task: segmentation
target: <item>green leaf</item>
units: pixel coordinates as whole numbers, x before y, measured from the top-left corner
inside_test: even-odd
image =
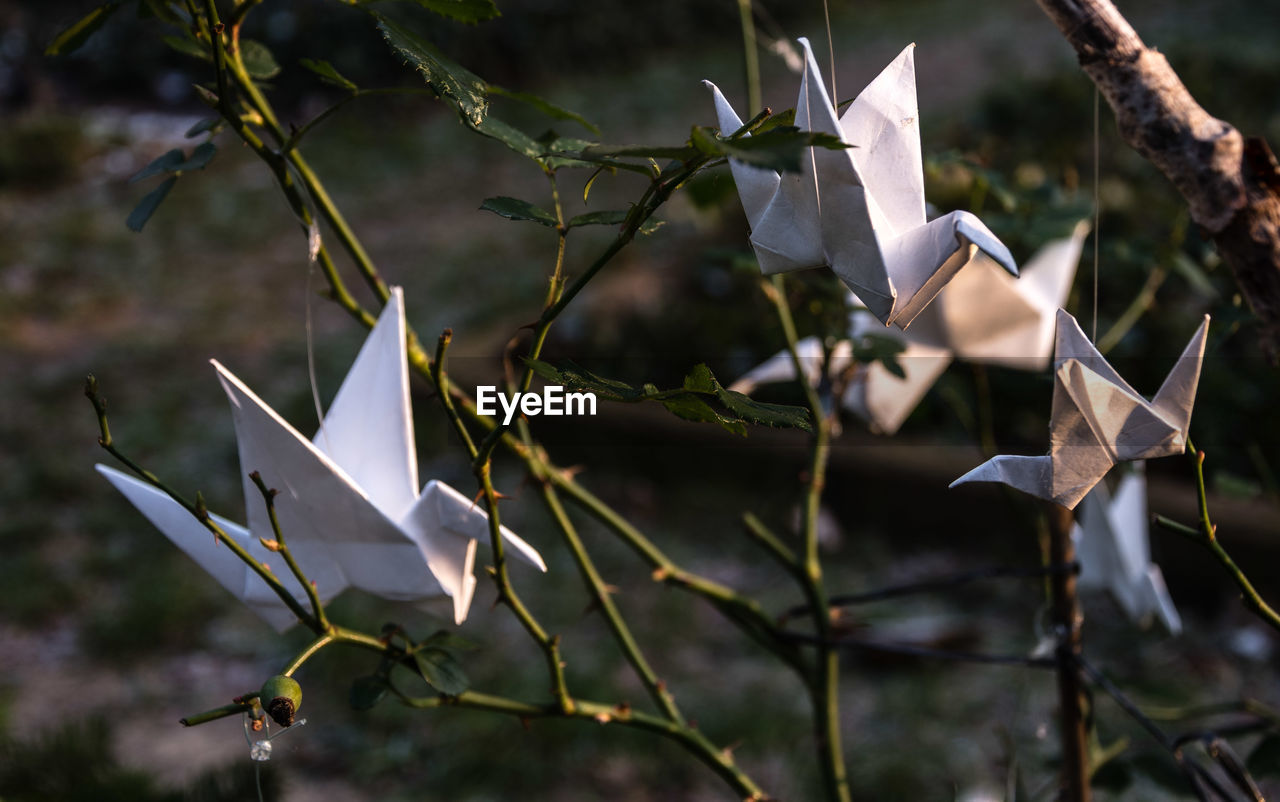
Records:
[[[690,145],[679,146],[605,145],[596,144],[585,148],[580,152],[583,157],[599,159],[604,158],[642,158],[665,159],[684,161],[697,157],[699,152],[696,148]]]
[[[184,14],[180,16],[166,0],[143,0],[139,4],[137,17],[141,18],[151,16],[173,25],[181,25],[190,19]]]
[[[574,121],[598,136],[601,130],[581,115],[557,105],[537,95],[531,93],[511,90],[491,84],[488,87],[488,94],[504,97],[524,103],[555,119]]]
[[[130,213],[126,221],[127,228],[135,232],[140,232],[177,181],[177,177],[170,177],[145,196]]]
[[[502,196],[486,198],[479,209],[490,211],[508,219],[520,221],[530,221],[551,227],[557,226],[557,220],[550,212],[523,200]]]
[[[438,95],[454,104],[464,122],[474,128],[478,127],[485,119],[488,109],[486,94],[487,87],[484,81],[450,59],[434,45],[383,15],[375,14],[379,28],[388,44],[415,68]]]
[[[534,372],[549,383],[559,384],[574,391],[586,391],[608,400],[630,403],[657,401],[674,414],[686,420],[715,423],[736,434],[746,435],[746,424],[797,428],[811,430],[808,410],[801,407],[761,403],[741,394],[725,389],[705,365],[696,365],[686,377],[681,388],[672,390],[660,390],[651,384],[636,387],[627,383],[605,378],[575,365],[558,368],[542,361],[525,359]]]
[[[389,689],[386,677],[376,674],[360,677],[354,680],[349,692],[349,702],[351,707],[356,710],[370,710],[384,699]]]
[[[629,213],[625,210],[606,210],[587,213],[575,216],[568,223],[568,228],[587,225],[621,225],[626,222]]]
[[[493,0],[408,0],[415,4],[447,18],[464,23],[471,24],[496,18],[501,15]]]
[[[196,40],[188,36],[177,36],[170,35],[162,37],[162,41],[175,51],[207,61],[212,61],[211,52],[207,44]]]
[[[45,49],[45,56],[54,56],[70,54],[80,48],[106,21],[122,4],[122,0],[112,0],[97,7],[75,23],[58,34]]]
[[[722,155],[733,158],[748,164],[781,172],[798,172],[802,166],[802,160],[810,147],[820,147],[830,149],[845,149],[852,146],[833,135],[800,130],[793,126],[779,126],[760,134],[734,139],[723,139],[715,135],[713,128],[694,127],[690,140],[704,153]]]
[[[471,125],[464,120],[473,130],[482,135],[502,143],[515,152],[536,161],[541,160],[544,154],[544,150],[534,139],[523,132],[492,116],[486,115],[479,124]]]
[[[429,647],[414,652],[413,656],[419,673],[426,682],[438,691],[447,695],[455,696],[467,690],[469,682],[460,665],[451,654],[443,649]]]
[[[902,379],[906,378],[905,372],[897,358],[906,348],[905,342],[889,335],[869,333],[864,335],[852,343],[854,361],[864,364],[869,364],[880,361],[889,372]]]
[[[204,169],[211,161],[216,153],[217,147],[211,142],[205,142],[194,148],[190,157],[170,169],[174,172],[185,172]]]
[[[350,92],[358,92],[358,86],[341,74],[327,61],[303,58],[298,61],[300,65],[319,76],[322,81]]]
[[[1249,772],[1259,778],[1268,777],[1280,777],[1280,733],[1270,733],[1263,738],[1252,751],[1246,761],[1246,767]]]
[[[130,178],[128,183],[133,183],[157,175],[174,171],[176,167],[184,162],[186,154],[180,149],[172,149],[154,160]]]
[[[212,131],[220,127],[223,121],[221,117],[211,117],[200,120],[189,128],[184,135],[187,138],[192,138],[204,133]]]
[[[254,40],[245,39],[240,42],[240,55],[246,70],[251,77],[260,80],[267,80],[274,77],[282,70],[270,50],[263,44]]]

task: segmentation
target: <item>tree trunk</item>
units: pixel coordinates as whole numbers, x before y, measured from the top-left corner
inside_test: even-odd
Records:
[[[1212,117],[1195,101],[1162,54],[1146,46],[1110,0],[1036,0],[1078,54],[1080,63],[1114,111],[1122,137],[1170,179],[1189,204],[1192,219],[1210,235],[1261,325],[1261,347],[1274,365],[1280,355],[1280,169],[1265,140],[1244,137],[1230,124]]]

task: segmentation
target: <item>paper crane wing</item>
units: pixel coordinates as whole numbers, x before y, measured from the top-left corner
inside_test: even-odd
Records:
[[[419,485],[409,386],[403,290],[395,286],[376,324],[367,338],[324,417],[323,422],[312,443],[344,471],[382,513],[392,520],[397,520],[417,501]]]
[[[215,536],[187,510],[163,492],[146,483],[100,463],[95,466],[149,521],[228,591],[243,601],[272,627],[282,632],[297,622],[295,616],[258,575],[225,546],[218,543]],[[258,560],[275,569],[276,575],[300,602],[307,603],[304,591],[276,554],[267,551],[244,527],[212,514],[212,519],[236,542]],[[331,585],[320,592],[323,602],[341,591],[344,587]]]
[[[906,328],[979,249],[1015,276],[1018,272],[1007,249],[974,215],[959,211],[926,224],[912,46],[905,49],[857,98],[841,119],[837,119],[808,42],[800,39],[806,57],[795,121],[802,129],[839,136],[855,148],[843,150],[811,148],[800,172],[777,176],[772,195],[765,200],[774,178],[741,164],[732,168],[752,230],[751,239],[763,272],[767,274],[828,265],[883,323]],[[722,131],[740,128],[741,120],[711,84]]]
[[[1185,447],[1186,431],[1177,427],[1188,424],[1207,331],[1207,315],[1163,386],[1160,406],[1145,400],[1124,381],[1085,338],[1074,318],[1059,310],[1055,382],[1050,428],[1050,453],[1047,459],[1048,474],[1036,462],[1037,470],[1021,473],[1020,466],[1034,463],[1004,462],[1000,473],[986,466],[1013,458],[1000,456],[953,482],[952,486],[968,481],[999,481],[1073,509],[1116,462],[1180,453]]]
[[[248,508],[249,531],[260,537],[273,537],[265,503],[254,503],[262,496],[246,474],[256,471],[268,487],[280,491],[273,502],[281,529],[294,554],[329,555],[327,570],[318,576],[309,574],[318,587],[343,580],[370,593],[393,599],[414,599],[436,595],[438,585],[428,570],[426,554],[372,503],[364,491],[343,469],[301,435],[223,366],[214,363],[231,403]]]

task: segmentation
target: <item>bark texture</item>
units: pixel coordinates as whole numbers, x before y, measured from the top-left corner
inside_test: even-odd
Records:
[[[1267,144],[1261,139],[1246,139],[1232,125],[1211,116],[1196,102],[1162,54],[1146,45],[1110,0],[1036,0],[1078,54],[1081,65],[1113,109],[1122,137],[1170,179],[1189,205],[1192,219],[1209,234],[1233,274],[1242,294],[1261,323],[1261,347],[1274,364],[1280,354],[1280,170]]]

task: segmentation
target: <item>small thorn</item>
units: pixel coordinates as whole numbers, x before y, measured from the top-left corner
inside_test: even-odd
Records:
[[[666,580],[671,577],[671,572],[666,567],[660,566],[651,572],[651,578],[656,582],[661,582]]]
[[[215,33],[221,34],[225,31],[225,26],[223,22],[219,22],[215,24],[213,29]]]

